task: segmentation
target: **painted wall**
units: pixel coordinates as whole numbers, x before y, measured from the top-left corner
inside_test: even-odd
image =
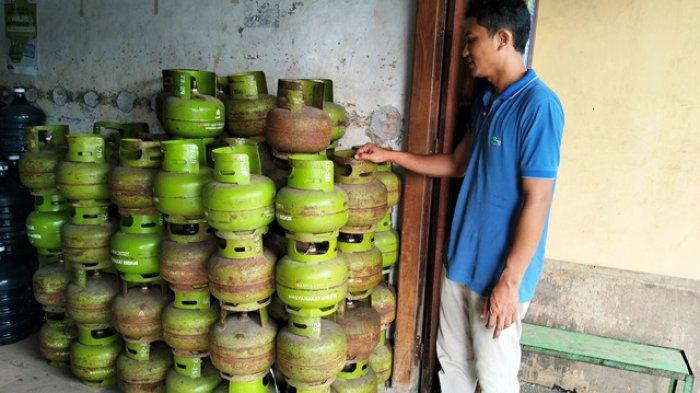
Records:
[[[269,89],[275,93],[277,79],[284,77],[326,77],[335,80],[336,101],[346,106],[350,115],[351,127],[342,144],[347,146],[365,141],[373,113],[381,107],[374,120],[391,120],[394,113],[405,116],[410,71],[415,0],[378,0],[361,2],[344,0],[305,1],[221,0],[196,1],[188,0],[149,1],[143,0],[68,0],[58,1],[38,0],[40,76],[34,77],[19,77],[0,70],[0,84],[6,88],[21,84],[32,87],[28,94],[49,116],[49,121],[67,123],[76,131],[87,131],[95,120],[148,121],[154,129],[160,129],[152,109],[152,97],[161,87],[161,70],[165,68],[193,68],[210,70],[222,74],[261,69],[267,73]],[[401,121],[398,128],[384,128],[385,132],[400,134]],[[94,95],[88,92],[94,92],[98,98],[97,106],[92,107]]]
[[[534,55],[534,67],[542,78],[560,95],[567,116],[560,174],[551,219],[548,258],[695,279],[700,279],[700,180],[700,138],[697,127],[700,122],[700,78],[697,73],[700,56],[697,47],[700,34],[700,3],[696,0],[585,1],[563,0],[540,0]]]

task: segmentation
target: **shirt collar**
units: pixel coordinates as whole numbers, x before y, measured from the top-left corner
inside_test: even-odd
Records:
[[[528,69],[525,75],[520,79],[514,82],[507,87],[500,95],[496,97],[494,101],[500,101],[509,99],[513,97],[523,90],[527,86],[532,82],[538,78],[534,70],[532,69]],[[493,89],[489,88],[482,97],[484,106],[488,106],[489,102],[492,98],[493,93]]]

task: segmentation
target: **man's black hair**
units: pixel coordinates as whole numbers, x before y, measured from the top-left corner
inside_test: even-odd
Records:
[[[474,17],[478,24],[486,28],[491,37],[499,30],[504,29],[511,31],[513,35],[514,45],[517,52],[524,53],[530,30],[530,15],[527,6],[523,0],[472,0],[470,5],[465,15],[466,18]]]

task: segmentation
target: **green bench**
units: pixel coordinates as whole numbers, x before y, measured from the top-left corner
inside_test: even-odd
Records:
[[[521,343],[524,352],[533,353],[605,366],[630,371],[653,375],[670,379],[669,393],[675,393],[678,381],[684,381],[684,393],[691,393],[693,387],[694,377],[688,360],[683,350],[643,344],[577,332],[531,324],[523,323]]]

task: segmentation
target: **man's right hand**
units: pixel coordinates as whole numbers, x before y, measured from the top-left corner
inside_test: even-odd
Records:
[[[387,150],[376,145],[372,143],[367,143],[356,150],[355,159],[367,160],[376,163],[383,163],[390,160],[391,151]]]

